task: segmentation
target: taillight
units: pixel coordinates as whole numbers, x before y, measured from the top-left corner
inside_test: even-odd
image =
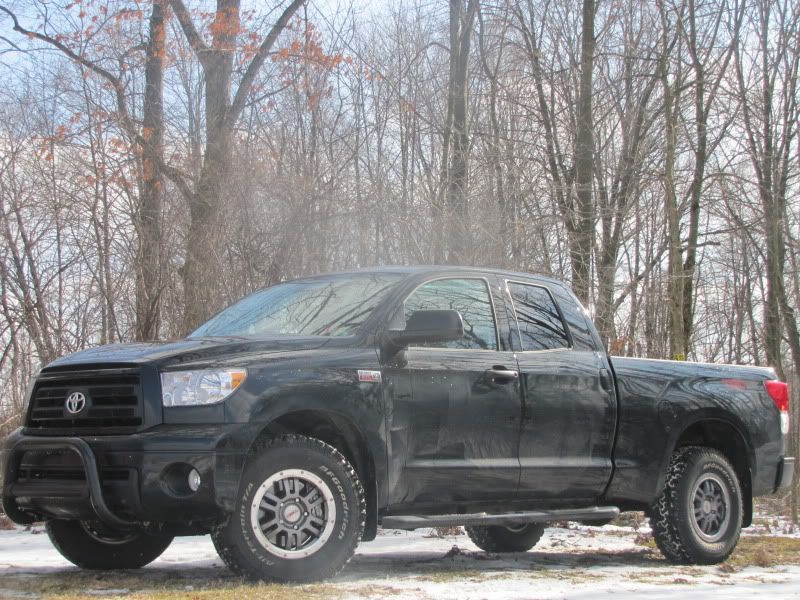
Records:
[[[781,426],[781,431],[784,435],[788,433],[789,427],[789,396],[787,383],[775,380],[769,380],[764,383],[767,392],[780,412]]]

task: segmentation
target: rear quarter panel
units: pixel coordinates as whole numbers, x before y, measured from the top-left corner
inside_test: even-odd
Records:
[[[725,422],[737,430],[748,447],[754,496],[772,492],[779,460],[784,451],[778,410],[764,389],[763,381],[776,378],[773,370],[764,368],[613,357],[612,362],[618,387],[619,409],[619,424],[614,454],[615,471],[606,493],[606,499],[622,503],[651,504],[661,492],[670,458],[682,433],[698,421],[715,420]]]

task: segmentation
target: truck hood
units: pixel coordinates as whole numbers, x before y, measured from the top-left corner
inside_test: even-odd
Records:
[[[192,362],[213,361],[241,356],[267,355],[316,349],[328,343],[331,338],[319,337],[306,337],[300,338],[277,336],[266,338],[216,337],[190,338],[171,342],[114,344],[94,347],[59,358],[46,366],[44,370],[86,365],[143,364],[155,364],[159,366],[165,366]]]

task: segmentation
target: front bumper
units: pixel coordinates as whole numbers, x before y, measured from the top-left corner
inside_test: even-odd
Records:
[[[233,510],[239,479],[250,445],[257,432],[247,425],[209,425],[177,426],[161,425],[140,433],[126,436],[54,437],[27,434],[21,429],[11,434],[0,451],[2,503],[4,511],[14,522],[23,523],[49,518],[99,520],[114,529],[136,526],[142,523],[179,523],[184,525],[214,522]],[[186,483],[187,475],[193,469],[200,473],[200,488],[193,492]]]
[[[779,463],[776,479],[776,485],[775,490],[776,492],[787,489],[791,486],[793,480],[795,461],[794,457],[782,457]]]

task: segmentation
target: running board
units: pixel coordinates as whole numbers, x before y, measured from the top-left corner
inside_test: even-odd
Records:
[[[383,528],[392,529],[413,529],[433,527],[494,525],[513,525],[525,523],[560,521],[599,521],[616,518],[620,513],[619,507],[592,507],[583,509],[563,509],[543,511],[530,511],[493,514],[481,513],[409,516],[400,515],[383,517],[382,522]]]

